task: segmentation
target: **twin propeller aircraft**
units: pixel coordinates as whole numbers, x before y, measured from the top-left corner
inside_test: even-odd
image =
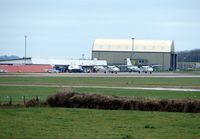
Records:
[[[120,68],[121,66],[126,67],[127,71],[130,72],[146,73],[150,73],[150,74],[154,71],[153,67],[147,66],[143,66],[139,67],[134,65],[132,65],[130,58],[128,58],[126,59],[127,63],[126,65],[122,65],[114,66],[115,65],[109,66],[103,66],[95,65],[93,66],[94,72],[112,73],[113,73],[117,74],[120,70]],[[84,70],[82,65],[70,64],[72,65],[68,65],[67,71],[70,73],[75,72],[84,72],[87,70]],[[59,70],[57,69],[52,69],[47,72],[59,72]],[[89,72],[92,72],[90,69]],[[88,70],[87,71],[88,73]]]

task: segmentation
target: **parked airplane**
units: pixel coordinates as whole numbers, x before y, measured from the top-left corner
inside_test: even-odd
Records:
[[[107,68],[107,67],[99,65],[98,66],[94,66],[94,71],[92,72],[105,72]]]
[[[153,71],[153,68],[149,66],[143,66],[141,67],[140,68],[140,72],[148,73],[149,71],[150,75]]]
[[[120,70],[118,67],[114,66],[108,66],[107,69],[108,72],[112,73],[116,73],[117,74]]]
[[[130,62],[130,58],[127,58],[127,68],[129,72],[136,72],[140,73],[141,71],[139,67],[137,66],[132,65],[131,60]]]
[[[149,66],[141,66],[140,68],[137,66],[132,65],[131,60],[130,62],[130,58],[127,58],[127,67],[129,72],[133,72],[131,71],[141,73],[141,72],[148,73],[149,71],[150,75],[153,71],[153,68]]]
[[[69,65],[68,68],[68,72],[71,72],[69,73],[74,72],[83,72],[83,71],[82,67],[78,65],[72,64],[73,65]]]
[[[101,72],[108,73],[108,72],[111,73],[116,73],[117,74],[120,70],[118,67],[114,66],[94,66],[95,71],[97,72]]]

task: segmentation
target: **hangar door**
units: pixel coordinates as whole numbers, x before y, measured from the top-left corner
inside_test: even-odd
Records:
[[[177,54],[171,54],[171,59],[170,70],[176,70],[177,64]]]

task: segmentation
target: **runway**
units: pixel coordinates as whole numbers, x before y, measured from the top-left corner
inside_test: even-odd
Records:
[[[166,72],[156,72],[151,74],[147,73],[148,74],[142,73],[134,73],[124,72],[120,72],[116,74],[108,73],[0,73],[0,76],[20,76],[37,77],[154,77],[171,78],[181,78],[186,77],[191,78],[200,78],[200,73],[195,73],[197,74],[191,73],[184,73]]]

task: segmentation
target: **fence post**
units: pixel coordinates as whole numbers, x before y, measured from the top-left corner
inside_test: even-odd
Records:
[[[37,106],[39,103],[39,98],[40,97],[36,96],[36,100]]]

